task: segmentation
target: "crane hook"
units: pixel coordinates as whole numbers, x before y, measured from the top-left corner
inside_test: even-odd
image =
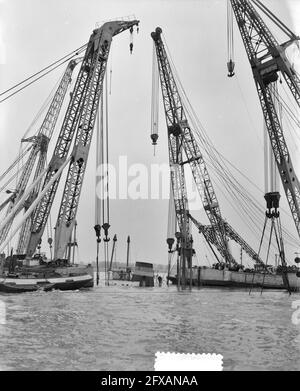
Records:
[[[154,157],[155,155],[155,148],[157,144],[158,137],[159,137],[157,133],[152,133],[150,137],[151,137],[152,143],[152,144],[154,147]]]
[[[97,223],[94,227],[94,228],[96,235],[97,239],[97,243],[100,243],[101,241],[100,234],[101,236],[101,226],[98,224]]]
[[[235,62],[231,59],[230,60],[227,64],[228,72],[228,77],[233,77],[235,74],[234,70],[235,66]]]
[[[104,231],[105,239],[104,237],[104,242],[106,242],[110,241],[110,238],[108,236],[108,231],[110,227],[109,223],[104,223],[102,226],[102,227]]]

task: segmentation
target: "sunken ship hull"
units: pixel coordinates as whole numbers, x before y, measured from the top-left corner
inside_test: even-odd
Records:
[[[198,286],[238,288],[259,288],[276,290],[275,289],[287,290],[287,287],[283,280],[283,274],[269,274],[254,272],[238,272],[234,271],[213,269],[213,268],[203,266],[203,267],[192,268],[192,286]],[[287,273],[289,284],[291,291],[300,291],[300,280],[295,273]],[[178,282],[177,276],[169,276],[168,278],[175,286]],[[190,285],[190,270],[187,270],[186,277],[187,285]]]

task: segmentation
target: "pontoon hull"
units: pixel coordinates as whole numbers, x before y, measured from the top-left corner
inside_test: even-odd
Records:
[[[286,289],[285,284],[284,286],[282,275],[278,274],[251,273],[243,272],[237,272],[225,270],[219,270],[207,267],[200,267],[192,270],[192,286],[199,286],[225,287],[234,288],[251,288],[276,289]],[[292,291],[300,291],[300,280],[294,273],[288,273],[289,284]],[[176,276],[170,276],[169,279],[174,285],[178,283]],[[187,270],[186,279],[188,285],[190,282],[190,274]]]
[[[93,287],[94,284],[93,279],[90,275],[86,275],[70,277],[63,277],[43,279],[21,278],[0,278],[0,292],[9,293],[19,293],[39,291],[62,290],[77,290],[77,289]]]

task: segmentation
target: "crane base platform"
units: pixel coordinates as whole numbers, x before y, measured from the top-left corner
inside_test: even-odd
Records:
[[[284,284],[282,274],[269,274],[254,272],[238,272],[226,270],[220,270],[203,266],[202,267],[192,268],[192,286],[220,287],[237,288],[259,288],[276,290],[277,289],[286,290],[287,288]],[[296,273],[287,273],[288,278],[291,291],[295,292],[300,291],[300,278],[297,277]],[[168,278],[175,286],[178,283],[177,274]],[[187,270],[186,275],[186,285],[190,285],[190,270]]]

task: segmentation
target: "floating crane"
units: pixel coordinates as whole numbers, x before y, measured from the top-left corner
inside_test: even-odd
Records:
[[[28,258],[33,256],[41,240],[50,212],[63,170],[69,164],[68,171],[55,229],[54,260],[63,259],[69,239],[74,228],[75,221],[84,176],[97,112],[100,98],[103,88],[103,81],[113,36],[140,24],[138,20],[122,20],[108,22],[99,28],[94,30],[88,43],[70,100],[51,159],[45,173],[44,180],[39,196],[34,201],[23,217],[24,221],[32,214],[29,238],[26,246],[25,253]],[[68,154],[75,135],[75,140],[72,152],[69,157]]]
[[[155,31],[151,35],[155,45],[166,120],[168,133],[169,147],[169,157],[172,191],[174,200],[176,217],[180,232],[176,236],[180,243],[181,258],[180,265],[180,269],[182,269],[182,283],[185,284],[185,268],[187,263],[191,271],[191,261],[193,253],[192,244],[192,239],[190,229],[190,219],[199,229],[199,224],[191,216],[188,209],[188,202],[184,169],[184,165],[189,165],[206,213],[211,225],[209,228],[202,229],[202,233],[217,249],[224,259],[226,264],[230,266],[237,264],[229,250],[228,245],[228,238],[234,237],[234,240],[238,241],[257,262],[263,263],[258,256],[234,230],[226,223],[222,216],[219,204],[203,156],[195,139],[187,118],[185,111],[167,55],[161,35],[163,31],[158,26]],[[170,242],[169,249],[173,243]]]
[[[106,69],[112,38],[116,35],[139,24],[139,20],[132,21],[119,21],[107,22],[101,27],[93,31],[88,44],[71,98],[47,172],[42,188],[44,188],[66,160],[73,139],[75,134],[75,141],[70,162],[55,230],[54,259],[63,259],[67,243],[73,229],[87,161],[97,112],[99,105],[99,101],[103,87],[103,81]],[[32,256],[43,234],[53,201],[56,193],[60,178],[60,175],[53,183],[40,202],[34,213],[28,245],[26,251],[26,256]]]
[[[34,176],[34,181],[40,176],[45,166],[49,141],[51,140],[68,87],[70,84],[73,71],[79,60],[72,60],[69,63],[55,93],[44,120],[39,130],[37,135],[26,139],[22,139],[22,142],[27,142],[32,143],[31,151],[13,194],[10,198],[8,207],[5,215],[8,216],[14,207],[22,197],[31,177],[37,158],[38,159]],[[37,195],[41,184],[41,179],[36,185],[25,202],[16,213],[22,210],[23,206],[27,210]],[[28,234],[28,224],[29,220],[25,221],[22,227],[17,252],[22,254],[23,244]],[[12,218],[0,231],[0,245],[5,240],[11,228],[14,219]]]
[[[264,5],[258,0],[230,0],[231,4],[246,51],[250,63],[262,110],[278,170],[298,234],[300,237],[300,184],[294,169],[286,141],[284,135],[282,124],[279,118],[272,92],[274,83],[278,80],[280,73],[286,83],[298,106],[300,107],[300,79],[295,69],[286,56],[286,50],[291,44],[298,43],[299,38]],[[279,44],[253,5],[254,4],[273,22],[277,25],[288,38],[286,42]]]

